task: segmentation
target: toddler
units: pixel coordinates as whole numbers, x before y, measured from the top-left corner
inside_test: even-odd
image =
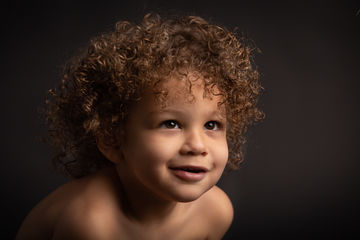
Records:
[[[74,179],[58,188],[39,203],[27,216],[17,234],[17,239],[110,239],[221,239],[231,224],[233,217],[233,207],[227,195],[216,185],[226,166],[236,168],[243,159],[241,149],[247,127],[255,121],[262,119],[263,114],[256,106],[261,87],[258,81],[258,73],[251,63],[252,48],[242,39],[237,38],[235,34],[219,26],[210,24],[200,17],[190,16],[164,19],[155,14],[147,14],[138,26],[123,20],[117,23],[114,31],[103,34],[91,40],[85,52],[73,59],[67,67],[59,86],[50,92],[46,105],[46,117],[49,129],[49,140],[56,152],[53,160],[57,170],[70,176]]]

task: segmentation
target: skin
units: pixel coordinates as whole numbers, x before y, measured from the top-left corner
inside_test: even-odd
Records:
[[[193,81],[192,93],[194,97],[192,102],[183,97],[187,93],[185,81],[172,78],[163,85],[169,92],[165,107],[160,107],[151,91],[146,92],[141,101],[134,106],[129,116],[124,137],[117,146],[110,146],[100,139],[98,145],[101,152],[114,164],[84,178],[72,181],[62,186],[39,203],[28,215],[18,233],[17,239],[221,239],[231,224],[233,217],[232,204],[226,194],[215,185],[221,176],[227,162],[228,150],[226,139],[226,118],[223,110],[217,106],[221,100],[219,96],[204,97],[203,82],[200,78]],[[207,170],[200,179],[180,178],[173,169],[184,166],[195,166]]]

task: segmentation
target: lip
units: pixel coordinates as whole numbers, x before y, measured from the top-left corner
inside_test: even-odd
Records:
[[[185,165],[183,166],[179,166],[169,167],[169,168],[174,175],[180,179],[186,181],[190,182],[194,182],[201,181],[205,176],[208,171],[208,169],[204,167],[200,166]]]

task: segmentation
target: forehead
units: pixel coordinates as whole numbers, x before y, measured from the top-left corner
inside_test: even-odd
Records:
[[[181,77],[174,76],[164,79],[155,87],[149,87],[145,88],[141,98],[131,107],[129,118],[130,119],[144,115],[147,112],[162,112],[168,109],[185,109],[197,112],[201,110],[207,112],[213,112],[223,118],[226,118],[226,111],[223,102],[223,98],[219,93],[221,92],[214,86],[207,86],[203,78],[199,76],[189,74],[189,76]]]
[[[179,103],[188,104],[194,103],[198,100],[203,100],[215,102],[219,103],[219,108],[221,104],[222,106],[223,98],[219,90],[216,85],[207,83],[201,75],[196,73],[191,72],[183,75],[178,74],[162,80],[159,85],[155,90],[151,91],[147,91],[147,95],[151,95],[152,98],[159,104],[165,107],[166,105],[171,104]]]

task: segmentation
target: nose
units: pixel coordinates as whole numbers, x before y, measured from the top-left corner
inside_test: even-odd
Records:
[[[186,131],[184,134],[184,141],[181,147],[180,152],[181,154],[186,155],[199,155],[206,156],[208,153],[204,139],[204,134],[201,130],[191,129],[193,130]]]

